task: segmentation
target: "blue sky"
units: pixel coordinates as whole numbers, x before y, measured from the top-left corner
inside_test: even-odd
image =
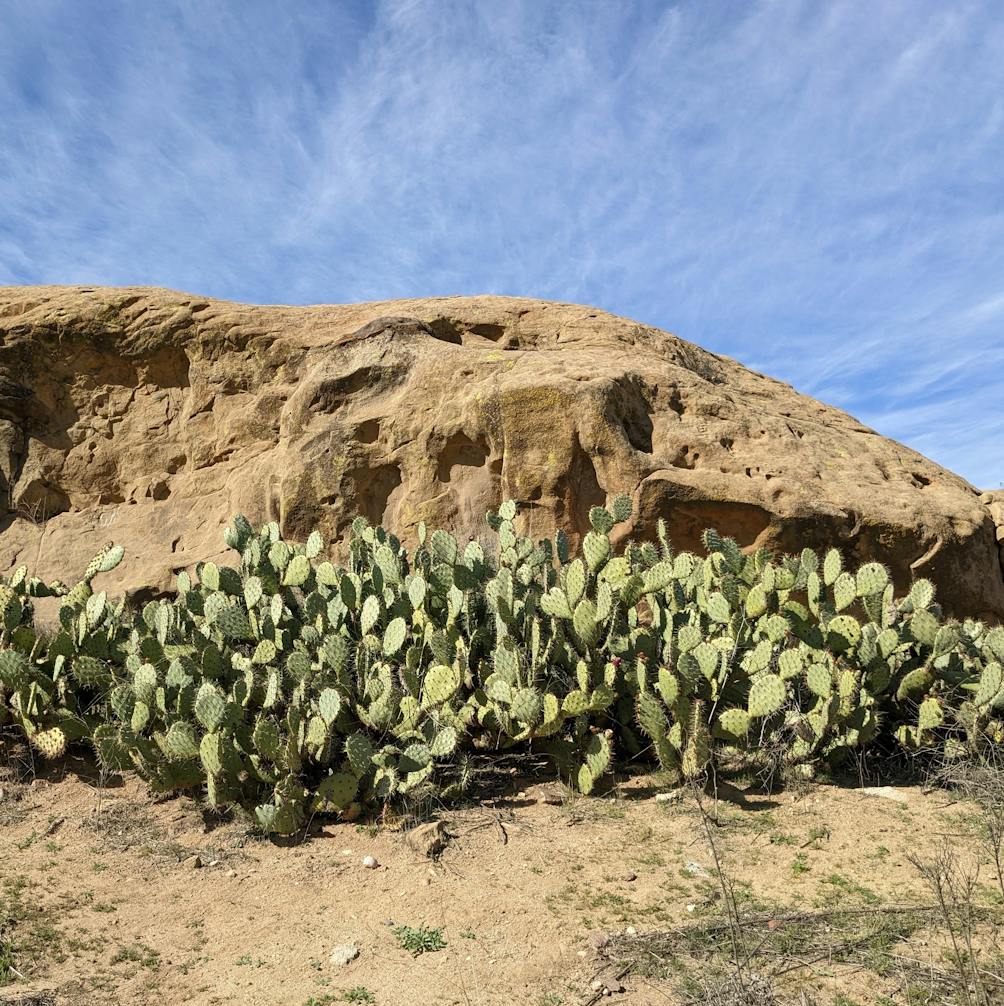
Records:
[[[0,0],[0,283],[155,284],[244,301],[306,303],[491,292],[588,303],[656,325],[795,384],[989,488],[1004,483],[1004,12],[997,0],[805,0],[655,2],[518,0],[365,2]]]

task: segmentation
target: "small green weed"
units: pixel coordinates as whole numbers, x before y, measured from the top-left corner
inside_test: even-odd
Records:
[[[408,951],[416,957],[424,953],[436,952],[444,949],[448,945],[443,937],[443,929],[421,926],[416,928],[404,925],[393,928],[392,932],[401,948]]]
[[[0,986],[10,984],[16,976],[16,949],[14,941],[0,934]]]
[[[348,1003],[363,1003],[368,1004],[377,1002],[374,994],[364,986],[356,986],[345,990],[341,994],[341,1000]]]
[[[160,952],[141,942],[137,941],[134,945],[130,946],[120,944],[119,949],[111,960],[111,964],[124,963],[136,963],[145,968],[156,970],[160,968]]]
[[[304,1002],[303,1006],[330,1006],[337,1002],[341,1002],[357,1004],[371,1004],[377,1002],[374,994],[364,986],[356,986],[341,991],[340,995],[336,996],[330,993],[326,993],[320,996],[311,996]]]
[[[26,877],[4,879],[0,888],[0,987],[9,984],[18,978],[29,977],[41,959],[58,955],[64,944],[63,934],[52,925],[45,910],[40,907],[38,898],[33,895]]]
[[[822,883],[832,886],[842,893],[860,898],[864,902],[869,905],[874,905],[880,902],[881,898],[873,891],[839,874],[834,873],[823,879]],[[839,896],[826,898],[828,902],[833,903],[839,900]]]

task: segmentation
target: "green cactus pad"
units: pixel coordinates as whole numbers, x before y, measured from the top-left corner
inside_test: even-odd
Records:
[[[355,799],[358,791],[358,779],[354,774],[347,772],[336,772],[324,778],[317,786],[311,805],[311,811],[320,813],[338,811],[342,811],[349,807]]]
[[[918,725],[921,731],[932,730],[940,726],[944,720],[944,711],[940,702],[935,697],[930,697],[921,702],[918,713]]]
[[[322,690],[318,697],[317,706],[319,714],[326,726],[330,727],[338,716],[342,706],[342,701],[338,692],[333,688],[328,687]]]
[[[732,610],[728,600],[721,592],[716,592],[708,595],[705,610],[709,618],[713,621],[722,624],[728,624],[731,619],[732,614]]]
[[[224,760],[222,750],[222,739],[220,733],[211,732],[204,735],[200,743],[199,750],[200,758],[208,775],[219,775],[223,773],[224,767]]]
[[[921,579],[914,582],[907,599],[915,610],[924,609],[928,608],[933,604],[935,595],[934,585],[928,580]]]
[[[929,611],[924,608],[919,608],[912,616],[909,623],[911,634],[915,640],[924,646],[933,648],[935,644],[939,627],[938,619]]]
[[[459,669],[440,664],[431,667],[425,677],[422,688],[422,702],[425,707],[440,705],[450,701],[459,690],[461,682],[461,675]]]
[[[590,530],[584,537],[582,543],[582,551],[589,569],[595,573],[602,569],[610,555],[610,542],[607,536]]]
[[[629,495],[623,494],[616,497],[612,502],[610,508],[611,512],[616,523],[622,523],[630,519],[632,512],[632,500]]]
[[[216,623],[225,638],[234,641],[245,641],[253,638],[249,622],[246,613],[237,607],[225,607],[216,614]]]
[[[71,667],[72,676],[77,683],[84,687],[95,689],[103,689],[109,687],[114,679],[105,662],[93,657],[82,654],[74,657]],[[1,671],[0,673],[0,680],[4,679]]]
[[[258,755],[271,762],[277,761],[281,746],[281,739],[278,727],[272,720],[261,718],[256,722],[252,735],[252,743]]]
[[[840,552],[836,549],[830,549],[825,556],[823,564],[823,581],[826,586],[833,586],[840,575],[842,571],[842,558]]]
[[[569,716],[578,716],[583,714],[589,709],[589,697],[583,690],[573,690],[568,693],[563,700],[562,707],[564,713]]]
[[[717,722],[718,731],[723,737],[739,739],[745,738],[748,733],[750,724],[750,716],[745,710],[737,708],[730,708],[723,711],[719,716]]]
[[[164,748],[169,758],[180,760],[189,760],[199,757],[199,747],[194,726],[186,721],[175,721],[169,728],[164,736]]]
[[[610,741],[604,733],[596,733],[591,736],[584,750],[584,760],[594,780],[600,778],[610,766],[612,758],[612,746]]]
[[[542,712],[543,722],[545,726],[559,723],[562,717],[561,702],[555,694],[548,692],[543,695]]]
[[[673,707],[680,695],[681,690],[680,686],[680,682],[677,676],[664,667],[661,667],[658,672],[657,681],[657,688],[666,706]]]
[[[566,595],[560,588],[555,587],[541,597],[540,601],[541,609],[550,617],[562,619],[572,619],[573,613]]]
[[[413,608],[417,611],[422,609],[428,592],[428,586],[425,580],[419,576],[415,576],[408,585],[408,597]]]
[[[392,620],[387,626],[384,633],[382,646],[384,655],[389,657],[398,653],[402,648],[407,637],[407,624],[402,616]]]
[[[457,556],[457,543],[446,531],[436,530],[432,535],[430,541],[432,552],[439,561],[452,567],[456,562]]]
[[[594,531],[601,535],[607,535],[613,529],[615,522],[614,517],[603,507],[595,506],[590,509],[588,516],[589,521]]]
[[[307,721],[307,731],[305,737],[307,744],[312,747],[318,749],[324,746],[328,740],[328,724],[319,716],[312,716]]]
[[[833,596],[834,606],[838,612],[843,611],[854,603],[857,598],[857,587],[855,578],[849,573],[840,573],[833,587]]]
[[[127,748],[122,742],[118,731],[112,724],[100,724],[92,733],[91,740],[100,764],[105,771],[114,772],[121,772],[128,768],[131,764]]]
[[[374,750],[372,744],[367,736],[362,732],[349,735],[345,741],[345,752],[352,769],[357,776],[364,776],[373,766],[373,760]]]
[[[887,570],[881,563],[872,562],[861,566],[856,575],[856,590],[858,597],[866,597],[876,595],[882,595],[889,581],[889,575]]]
[[[830,647],[836,651],[841,652],[851,649],[857,645],[861,637],[861,626],[854,617],[849,615],[840,615],[830,620],[827,629],[827,636]]]
[[[67,748],[67,735],[61,727],[54,727],[34,733],[30,739],[32,745],[41,756],[48,760],[59,759],[65,755]]]
[[[338,573],[334,565],[329,561],[325,560],[319,564],[315,569],[315,579],[318,584],[328,587],[333,587],[338,585],[340,581]]]
[[[925,692],[930,688],[934,681],[934,676],[928,667],[921,667],[907,673],[900,682],[897,691],[897,699],[901,701]]]
[[[109,695],[109,702],[116,717],[123,722],[131,719],[135,698],[132,686],[123,684],[115,687]]]
[[[381,613],[381,607],[379,599],[374,595],[368,595],[363,603],[360,618],[360,631],[364,636],[371,632],[379,620]]]
[[[806,684],[811,692],[822,699],[828,699],[832,693],[833,687],[832,675],[826,667],[817,663],[810,666],[806,673]]]
[[[695,779],[704,774],[711,756],[711,745],[710,734],[706,724],[699,718],[702,714],[701,703],[695,703],[694,721],[681,757],[681,771],[686,779]]]
[[[408,746],[401,755],[399,762],[399,770],[403,773],[417,772],[430,766],[433,756],[430,748],[426,743],[417,742]]]
[[[304,812],[301,804],[293,801],[285,801],[278,804],[265,804],[255,807],[254,814],[256,821],[264,832],[272,834],[287,835],[294,834],[303,826]]]
[[[781,709],[787,700],[787,692],[785,683],[780,676],[769,673],[762,673],[752,680],[748,698],[748,709],[750,717],[759,718],[771,715]]]
[[[653,741],[663,740],[668,733],[670,725],[664,707],[651,692],[641,692],[636,698],[636,719],[639,726],[648,738]]]
[[[453,754],[456,749],[458,741],[457,731],[451,726],[445,726],[434,735],[429,743],[429,749],[433,758],[446,758]]]
[[[156,669],[150,664],[144,663],[137,668],[133,677],[133,689],[137,699],[151,706],[154,701],[154,696],[158,681]]]
[[[510,714],[521,722],[534,727],[543,720],[543,696],[533,688],[522,688],[514,691],[510,707]]]
[[[322,551],[324,547],[324,541],[320,533],[316,529],[309,534],[305,546],[305,556],[310,560],[315,559]]]
[[[1004,699],[1002,692],[1004,688],[1004,675],[1001,664],[994,661],[987,664],[980,676],[977,688],[973,697],[975,704],[980,707],[995,706]]]
[[[758,618],[767,611],[768,605],[766,592],[761,584],[757,584],[750,589],[747,595],[745,603],[745,609],[747,616],[752,619]]]
[[[787,681],[801,676],[805,667],[805,660],[801,651],[794,649],[789,649],[781,652],[778,658],[778,672],[782,679]]]
[[[209,682],[204,682],[201,686],[195,699],[194,710],[196,717],[205,728],[210,731],[216,730],[222,723],[226,714],[226,698],[218,687]]]
[[[947,623],[939,628],[935,637],[934,646],[934,654],[936,657],[945,655],[956,649],[960,642],[960,633],[958,627]]]
[[[282,581],[283,585],[289,587],[302,587],[307,581],[311,572],[310,560],[304,555],[294,555],[286,565]]]
[[[274,642],[270,640],[261,640],[258,644],[252,656],[252,663],[258,665],[265,665],[270,663],[276,659],[277,653],[277,649]]]
[[[576,787],[580,793],[587,796],[591,794],[594,788],[596,780],[588,765],[584,763],[579,768],[576,777]]]
[[[596,616],[596,608],[594,603],[587,599],[578,602],[573,615],[573,626],[577,635],[584,645],[588,647],[593,645],[597,637],[598,627]]]
[[[986,631],[983,638],[984,647],[987,652],[988,657],[1004,663],[1004,628],[999,627],[995,627]]]

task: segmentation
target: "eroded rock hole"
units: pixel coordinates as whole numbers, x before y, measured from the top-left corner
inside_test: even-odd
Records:
[[[447,483],[453,481],[455,468],[468,469],[485,467],[489,453],[487,442],[481,440],[475,441],[462,433],[457,433],[448,439],[438,459],[437,470],[437,477],[440,482]]]

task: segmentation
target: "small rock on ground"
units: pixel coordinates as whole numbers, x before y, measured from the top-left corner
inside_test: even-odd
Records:
[[[334,947],[329,956],[329,960],[333,967],[341,967],[346,965],[357,958],[360,953],[360,949],[353,944],[342,944]]]
[[[674,803],[682,800],[683,794],[683,789],[676,789],[670,791],[657,793],[655,796],[655,801],[659,803]]]
[[[410,848],[425,858],[434,859],[438,858],[447,847],[449,840],[449,836],[445,825],[439,820],[422,824],[411,830],[406,835],[406,841]]]
[[[559,806],[565,802],[566,796],[566,790],[560,783],[552,782],[546,782],[533,785],[527,788],[523,794],[525,798],[540,804]]]

